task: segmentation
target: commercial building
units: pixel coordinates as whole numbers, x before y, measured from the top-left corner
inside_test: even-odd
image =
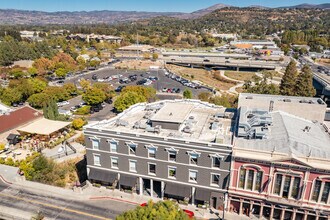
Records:
[[[222,209],[226,203],[226,194],[229,183],[229,178],[232,148],[233,127],[235,115],[235,111],[196,100],[168,100],[148,104],[144,103],[136,104],[114,118],[85,126],[84,130],[86,146],[87,166],[88,177],[90,181],[112,186],[118,189],[165,199],[170,198],[187,203],[205,205],[209,204],[213,208]]]
[[[117,43],[121,43],[122,39],[121,37],[113,36],[109,35],[105,35],[87,34],[71,34],[67,36],[67,39],[72,40],[79,40],[89,42],[92,40],[94,40],[98,42],[102,42]]]
[[[241,94],[239,98],[237,131],[234,140],[232,167],[227,210],[238,214],[270,219],[330,219],[330,141],[329,130],[323,122],[326,106],[322,100],[316,98],[286,97],[267,95]]]

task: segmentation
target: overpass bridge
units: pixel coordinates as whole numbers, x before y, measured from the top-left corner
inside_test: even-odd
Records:
[[[249,69],[259,69],[274,70],[278,67],[281,67],[281,63],[272,61],[266,61],[246,60],[228,59],[222,58],[206,57],[208,58],[188,57],[183,57],[172,56],[168,57],[163,57],[162,59],[168,64],[173,64],[189,66],[194,67],[225,67],[237,69],[239,71],[240,68]]]

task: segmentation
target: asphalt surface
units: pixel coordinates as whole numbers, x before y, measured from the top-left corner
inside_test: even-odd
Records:
[[[116,216],[127,210],[135,208],[136,206],[118,201],[106,200],[89,200],[79,201],[68,198],[62,198],[56,197],[45,192],[39,193],[38,194],[27,190],[9,186],[0,181],[0,207],[6,207],[17,210],[18,214],[21,211],[27,212],[33,214],[40,212],[48,219],[75,220],[88,219],[86,220],[103,219],[115,219]],[[6,210],[0,210],[2,212],[6,213]]]
[[[115,88],[121,85],[136,85],[136,82],[150,76],[156,76],[160,79],[150,85],[158,91],[156,92],[161,92],[163,88],[180,88],[181,95],[185,89],[190,89],[196,97],[200,93],[207,90],[203,88],[199,89],[195,89],[187,87],[176,81],[172,79],[165,76],[165,70],[151,71],[147,71],[151,73],[146,75],[146,71],[136,70],[127,70],[115,69],[111,66],[107,66],[107,67],[82,75],[73,78],[69,78],[64,81],[66,82],[70,82],[75,84],[79,87],[79,80],[83,78],[89,80],[93,83],[98,81],[92,80],[92,77],[95,73],[99,79],[109,76],[118,75],[122,75],[121,79],[127,77],[130,75],[136,74],[138,76],[136,81],[125,84],[120,84],[119,82],[120,78],[105,82],[111,84]],[[140,75],[143,74],[143,76]]]

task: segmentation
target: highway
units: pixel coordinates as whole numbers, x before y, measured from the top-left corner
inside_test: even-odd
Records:
[[[193,57],[186,57],[172,56],[168,56],[170,57],[165,57],[161,58],[167,63],[178,64],[185,64],[209,66],[221,66],[225,67],[242,68],[266,69],[270,69],[271,70],[276,69],[276,67],[281,67],[281,63],[273,61],[269,61],[245,60],[229,59],[221,58],[209,57],[205,58]]]
[[[99,219],[115,219],[116,216],[129,209],[135,208],[135,205],[125,203],[111,200],[78,200],[71,198],[64,197],[62,198],[55,196],[50,193],[44,192],[37,193],[15,186],[6,184],[0,180],[0,220],[2,215],[7,216],[2,213],[13,215],[17,214],[15,219],[31,219],[25,214],[33,215],[40,211],[47,219],[76,220],[86,219],[90,220]],[[15,212],[9,212],[9,210],[15,210]],[[21,216],[25,216],[27,218],[22,218]]]

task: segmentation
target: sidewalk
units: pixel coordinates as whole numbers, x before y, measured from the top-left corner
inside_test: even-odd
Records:
[[[0,165],[0,177],[10,184],[11,183],[13,187],[17,187],[27,189],[31,191],[42,195],[49,196],[49,195],[83,201],[94,200],[111,200],[137,205],[148,202],[152,197],[142,195],[138,195],[134,193],[127,193],[117,190],[118,189],[113,190],[102,187],[98,188],[88,184],[84,189],[78,188],[75,190],[62,188],[29,181],[24,180],[24,178],[20,177],[17,173],[18,168],[8,166],[4,165]],[[194,212],[197,219],[222,219],[222,212],[218,210],[204,209],[191,205],[183,205],[179,204],[180,208],[189,210]],[[245,220],[252,219],[245,216],[239,216],[233,213],[225,213],[225,219]],[[162,199],[156,198],[151,199],[156,202]]]

